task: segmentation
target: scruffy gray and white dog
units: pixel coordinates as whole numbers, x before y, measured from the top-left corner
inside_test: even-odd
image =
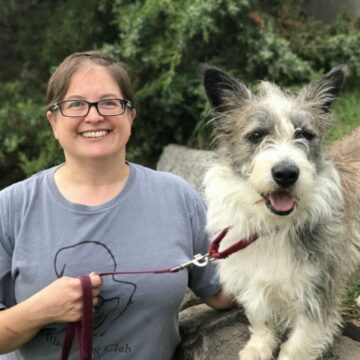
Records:
[[[258,233],[258,239],[243,250],[220,262],[219,272],[226,289],[235,295],[239,303],[243,305],[251,326],[251,338],[239,354],[241,360],[270,360],[283,339],[287,339],[281,345],[277,360],[317,360],[332,343],[341,326],[340,305],[349,280],[360,264],[360,128],[351,135],[327,148],[322,148],[321,141],[331,122],[331,108],[344,81],[344,68],[337,67],[294,94],[285,92],[270,82],[261,82],[257,93],[253,94],[245,85],[215,67],[205,65],[203,74],[205,90],[213,112],[211,123],[214,129],[217,158],[205,176],[205,195],[208,205],[208,232],[215,233],[232,225],[221,246],[225,248],[242,238]]]

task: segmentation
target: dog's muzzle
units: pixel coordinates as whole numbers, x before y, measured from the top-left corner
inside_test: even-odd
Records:
[[[265,201],[266,207],[276,215],[284,216],[290,214],[294,210],[296,203],[296,199],[288,189],[293,186],[299,178],[300,172],[298,166],[292,163],[288,162],[282,162],[277,164],[272,167],[271,172],[272,177],[275,182],[280,188],[277,190],[265,193],[262,195]]]

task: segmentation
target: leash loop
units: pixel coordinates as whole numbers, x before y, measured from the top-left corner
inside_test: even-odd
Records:
[[[93,339],[92,335],[93,327],[93,308],[92,287],[90,277],[87,275],[83,275],[79,277],[81,283],[83,294],[83,313],[82,320],[74,323],[69,324],[65,331],[64,342],[61,355],[61,360],[67,360],[69,356],[74,338],[76,337],[81,360],[92,360],[92,351]]]

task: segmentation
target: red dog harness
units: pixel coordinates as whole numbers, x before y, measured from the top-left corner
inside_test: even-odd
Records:
[[[83,315],[82,320],[74,323],[70,323],[66,329],[62,351],[61,360],[67,360],[69,356],[74,339],[76,337],[80,356],[80,360],[92,360],[92,350],[93,310],[92,287],[89,275],[83,275],[79,277],[81,282],[83,293]],[[98,276],[140,274],[155,274],[174,273],[192,266],[202,267],[207,265],[209,261],[225,258],[234,253],[245,248],[258,238],[257,234],[252,235],[248,238],[242,239],[223,251],[219,251],[221,241],[226,235],[230,229],[230,226],[218,234],[209,246],[209,251],[206,255],[196,254],[193,259],[176,267],[158,270],[137,271],[125,272],[110,272],[98,273]]]

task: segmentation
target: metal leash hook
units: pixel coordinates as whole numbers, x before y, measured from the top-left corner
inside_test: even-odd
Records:
[[[177,272],[184,269],[189,268],[193,266],[201,267],[205,267],[209,262],[209,255],[208,253],[204,255],[202,254],[196,254],[193,259],[187,262],[177,266],[171,269],[170,272]]]

